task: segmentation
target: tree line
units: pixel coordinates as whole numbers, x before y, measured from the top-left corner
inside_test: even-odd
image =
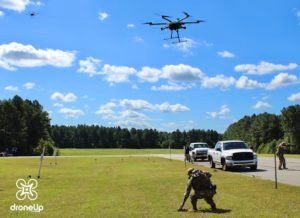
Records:
[[[43,107],[39,103],[38,101],[23,100],[20,96],[15,96],[14,98],[7,100],[0,100],[0,152],[15,153],[15,155],[31,155],[35,153],[35,149],[38,147],[40,140],[50,140],[51,138],[49,133],[51,128],[49,116],[47,112],[43,111]]]
[[[177,130],[172,132],[165,132],[154,129],[139,129],[131,128],[131,129],[116,127],[106,127],[95,125],[60,126],[54,125],[51,129],[51,136],[55,144],[61,148],[138,148],[169,148],[167,147],[176,148],[181,148],[191,142],[200,141],[206,142],[212,146],[221,138],[221,135],[217,132],[213,130],[199,130],[181,131]]]
[[[178,130],[171,132],[159,131],[155,129],[143,129],[112,127],[107,127],[95,125],[79,125],[75,126],[55,125],[51,125],[49,115],[43,108],[38,101],[24,100],[20,96],[16,96],[11,99],[5,100],[0,100],[0,152],[15,152],[16,155],[26,155],[39,154],[44,146],[47,146],[47,153],[51,154],[54,146],[61,148],[169,148],[180,148],[192,142],[201,141],[206,142],[211,146],[221,139],[240,139],[245,141],[256,150],[260,152],[267,153],[274,152],[275,147],[279,142],[284,140],[291,144],[290,153],[300,153],[300,106],[296,105],[283,108],[280,115],[265,113],[250,116],[246,116],[229,126],[223,135],[213,130],[206,130],[194,129],[187,131],[182,131]]]
[[[295,106],[290,106],[281,110],[281,114],[277,115],[266,113],[258,114],[260,115],[245,116],[238,121],[230,125],[224,133],[223,138],[226,139],[238,139],[246,141],[251,146],[257,151],[263,153],[273,153],[280,142],[284,141],[290,144],[289,149],[289,153],[300,153],[300,105],[293,105]]]

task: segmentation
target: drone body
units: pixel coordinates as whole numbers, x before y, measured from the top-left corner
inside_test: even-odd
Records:
[[[166,22],[159,23],[147,22],[143,24],[147,24],[151,26],[153,25],[157,25],[161,26],[161,29],[162,31],[168,29],[171,31],[171,37],[167,39],[174,39],[174,38],[178,40],[178,43],[183,42],[185,42],[184,41],[180,39],[179,32],[180,29],[185,29],[187,28],[186,25],[191,24],[197,24],[201,22],[205,22],[203,20],[199,20],[186,22],[185,20],[189,18],[190,16],[188,13],[184,12],[185,16],[184,18],[179,18],[176,20],[172,21],[169,16],[163,15],[161,16]],[[173,31],[176,31],[177,35],[176,37],[173,37]]]

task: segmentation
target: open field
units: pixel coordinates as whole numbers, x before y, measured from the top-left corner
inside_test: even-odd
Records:
[[[169,154],[169,149],[60,149],[59,151],[61,156],[79,156],[98,155],[129,155],[150,154]],[[171,149],[171,153],[174,154],[183,154],[183,149]],[[285,156],[287,157],[294,158],[300,158],[300,154],[286,154]],[[272,157],[275,155],[271,154],[258,154],[259,156],[264,157]]]
[[[147,158],[143,157],[137,158],[129,157],[125,158],[107,158],[103,157],[91,158],[86,157],[72,158],[59,157],[57,166],[53,164],[53,158],[45,158],[44,165],[38,189],[39,198],[33,202],[44,206],[44,210],[41,214],[25,212],[9,212],[10,205],[14,203],[23,205],[33,203],[28,201],[22,202],[15,198],[16,188],[15,183],[18,178],[25,178],[29,175],[37,175],[38,158],[0,158],[0,173],[1,177],[0,186],[0,211],[1,217],[30,217],[34,216],[51,217],[60,217],[63,213],[63,217],[196,217],[202,216],[217,217],[222,215],[233,217],[297,217],[300,213],[300,188],[281,184],[279,189],[275,191],[271,182],[220,171],[211,171],[213,175],[212,179],[218,186],[217,194],[214,199],[219,209],[217,213],[211,213],[207,204],[202,200],[197,204],[201,209],[200,213],[186,212],[177,213],[176,209],[181,202],[186,181],[185,169],[182,162],[160,158]],[[185,207],[191,209],[189,200]]]
[[[98,155],[130,155],[149,154],[169,154],[169,149],[59,149],[60,155],[63,156],[79,156]],[[171,152],[175,154],[181,154],[183,153],[183,149],[171,149]]]

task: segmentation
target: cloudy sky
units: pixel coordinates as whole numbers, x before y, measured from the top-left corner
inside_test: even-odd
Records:
[[[300,2],[296,0],[277,1],[265,0],[242,1],[238,0],[220,0],[160,1],[156,4],[152,1],[132,0],[128,1],[74,0],[55,1],[51,0],[34,1],[30,0],[0,0],[0,99],[7,99],[17,94],[24,98],[38,99],[51,116],[53,124],[97,124],[107,126],[115,126],[145,128],[157,128],[161,130],[188,129],[194,128],[211,129],[223,132],[228,125],[246,115],[265,112],[279,114],[282,108],[300,102]],[[187,11],[192,15],[192,19],[202,19],[208,22],[191,26],[180,32],[186,42],[179,44],[173,44],[162,39],[169,37],[169,31],[160,31],[159,27],[143,26],[142,22],[153,21],[161,21],[157,14],[171,15],[175,19],[182,16],[182,11]],[[32,12],[38,12],[35,17],[28,16]]]

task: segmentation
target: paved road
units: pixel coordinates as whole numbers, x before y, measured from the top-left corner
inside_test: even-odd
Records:
[[[232,171],[231,173],[240,173],[244,175],[250,176],[254,176],[258,178],[269,180],[275,180],[274,175],[274,158],[268,157],[259,157],[258,162],[258,171],[250,171],[250,169],[240,169]],[[288,170],[284,170],[278,171],[278,182],[298,186],[300,186],[300,158],[286,158]],[[69,158],[90,157],[104,158],[113,157],[151,157],[155,157],[170,158],[170,155],[164,154],[148,154],[144,155],[99,155],[77,156],[58,156],[58,158],[63,158],[67,157]],[[180,154],[171,154],[171,158],[175,160],[179,160],[184,161],[184,156]],[[194,163],[203,166],[209,167],[209,163],[206,161],[201,162]],[[34,158],[32,157],[8,157],[11,158]],[[35,158],[39,158],[37,155]],[[52,158],[51,156],[46,158]]]
[[[258,160],[258,170],[256,171],[250,171],[252,170],[246,168],[244,169],[237,169],[231,172],[235,173],[239,173],[250,176],[254,176],[258,178],[275,181],[274,171],[274,158],[268,157],[259,157]],[[300,158],[286,158],[288,170],[278,170],[277,173],[278,182],[297,186],[300,186]],[[183,160],[183,155],[172,154],[172,159],[176,159],[184,161]],[[203,162],[196,162],[195,164],[204,166],[209,167],[209,163],[207,161]],[[168,155],[162,155],[166,158],[170,158],[170,156]],[[278,163],[278,158],[277,160],[277,165]]]

